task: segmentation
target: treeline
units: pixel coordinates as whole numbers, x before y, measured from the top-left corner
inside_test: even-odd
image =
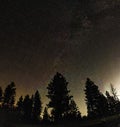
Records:
[[[87,106],[87,110],[88,118],[94,118],[99,117],[97,118],[106,117],[112,115],[119,114],[120,112],[120,101],[118,97],[117,98],[117,93],[115,88],[111,85],[111,95],[107,90],[105,94],[105,95],[99,91],[99,89],[97,85],[92,81],[88,78],[87,79],[85,87],[85,95],[86,99],[85,99]]]
[[[81,122],[84,118],[88,119],[92,119],[106,117],[112,115],[119,114],[120,112],[120,101],[117,96],[116,90],[114,89],[112,85],[111,86],[111,95],[107,90],[105,94],[104,95],[101,91],[100,93],[98,86],[92,81],[88,78],[87,79],[85,85],[85,100],[87,107],[87,116],[82,118],[79,110],[76,103],[75,102],[73,97],[70,93],[70,91],[68,88],[68,83],[63,75],[57,72],[53,78],[50,82],[47,87],[48,93],[46,96],[49,98],[49,103],[44,108],[44,110],[42,105],[41,96],[38,90],[31,96],[28,93],[25,97],[21,96],[17,102],[16,106],[15,104],[16,90],[15,84],[16,83],[12,82],[5,88],[4,93],[1,87],[0,88],[0,99],[1,107],[0,109],[8,112],[9,111],[16,112],[17,114],[17,118],[21,123],[22,121],[29,122],[37,123],[41,122],[46,124],[53,123],[59,123],[71,121],[77,123],[77,122]]]

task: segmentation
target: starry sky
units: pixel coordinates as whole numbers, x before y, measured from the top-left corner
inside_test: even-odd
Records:
[[[40,91],[42,100],[45,105],[48,101],[46,96],[47,92],[46,88],[51,79],[57,71],[61,73],[66,77],[66,79],[69,83],[69,88],[82,114],[82,115],[86,114],[86,108],[84,100],[84,90],[85,82],[87,77],[91,78],[99,87],[102,92],[105,92],[105,90],[109,90],[110,84],[111,82],[117,90],[119,96],[120,92],[120,26],[120,0],[100,0],[102,1],[95,0],[91,0],[92,2],[85,1],[81,0],[63,0],[59,1],[53,0],[47,0],[36,2],[24,0],[14,1],[16,0],[5,0],[0,2],[0,83],[3,88],[7,85],[12,81],[14,81],[16,85],[17,89],[17,98],[21,95],[29,94],[33,94],[37,89]]]

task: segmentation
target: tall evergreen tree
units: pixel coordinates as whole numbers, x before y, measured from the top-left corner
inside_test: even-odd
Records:
[[[77,119],[81,118],[81,114],[79,110],[78,109],[77,105],[73,99],[72,99],[70,103],[70,114],[76,119]]]
[[[116,101],[113,96],[112,97],[108,91],[106,91],[106,93],[108,104],[109,115],[112,115],[116,113]]]
[[[9,84],[6,88],[4,92],[4,97],[3,106],[8,107],[10,108],[14,106],[15,100],[16,90],[15,83],[13,82],[10,83],[12,84]]]
[[[20,113],[21,112],[23,111],[23,97],[21,95],[17,103],[17,107]]]
[[[110,85],[111,87],[111,91],[113,99],[114,108],[115,112],[115,114],[119,114],[120,112],[120,101],[118,97],[116,89],[114,88],[112,84]]]
[[[96,106],[94,106],[96,102],[96,99],[93,98],[97,95],[94,95],[95,93],[94,93],[94,89],[98,89],[98,87],[97,86],[95,86],[94,82],[92,82],[88,77],[86,82],[86,86],[85,86],[85,96],[86,96],[85,102],[86,101],[86,104],[87,104],[87,112],[88,112],[88,116],[91,117],[95,116],[95,111],[94,111],[96,107]],[[93,89],[94,88],[94,89]]]
[[[27,121],[31,120],[32,114],[32,108],[33,102],[31,98],[30,99],[29,95],[26,95],[23,102],[23,107],[24,117],[26,121]]]
[[[49,123],[50,122],[50,118],[47,107],[45,107],[43,113],[43,122],[45,123]]]
[[[111,96],[108,91],[106,91],[107,101],[108,99],[109,109],[110,115],[117,114],[119,114],[120,112],[120,101],[117,95],[117,91],[116,90],[113,86],[112,84],[110,85],[111,91]]]
[[[17,100],[17,105],[18,117],[19,121],[23,120],[24,118],[23,119],[24,114],[23,105],[23,98],[24,97],[20,96],[18,102]]]
[[[42,109],[41,97],[40,96],[39,91],[36,91],[35,95],[33,101],[34,99],[33,108],[33,119],[35,120],[39,120],[40,118],[40,116]]]
[[[67,120],[72,120],[72,123],[74,121],[75,122],[81,119],[81,114],[79,110],[78,109],[77,105],[73,99],[71,99],[69,106],[70,106],[70,109],[67,115],[66,113],[66,116],[65,116]]]
[[[109,107],[107,99],[101,92],[100,93],[97,99],[97,107],[98,117],[105,117],[109,115],[109,110],[108,109]]]
[[[52,116],[55,122],[57,122],[61,121],[61,120],[65,113],[67,113],[69,110],[69,103],[72,97],[72,96],[69,95],[69,91],[70,92],[67,87],[68,86],[68,82],[66,80],[63,76],[63,75],[57,72],[53,79],[50,83],[47,88],[48,89],[48,93],[47,97],[51,100],[50,101],[48,105],[49,108],[52,108]]]
[[[112,96],[113,96],[114,100],[117,100],[115,101],[120,100],[118,98],[116,89],[114,88],[112,84],[110,84]]]
[[[97,85],[95,85],[93,81],[91,81],[88,77],[87,79],[85,89],[86,101],[85,99],[87,106],[88,116],[91,117],[102,117],[108,114],[108,107],[107,109],[108,105],[107,100],[105,96],[100,92]]]

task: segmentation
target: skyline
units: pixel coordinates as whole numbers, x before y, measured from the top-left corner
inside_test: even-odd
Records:
[[[42,111],[46,105],[47,103],[48,105],[49,100],[46,95],[48,94],[47,91],[48,93],[47,88],[46,86],[46,90],[43,91],[47,94],[44,96],[46,98],[43,98],[43,94],[41,94],[41,89],[36,89],[38,88],[34,89],[31,93],[26,93],[22,94],[21,92],[21,94],[17,92],[17,91],[21,91],[18,89],[16,89],[16,96],[15,99],[16,97],[15,102],[16,100],[15,105],[16,105],[19,98],[21,96],[25,97],[26,95],[30,95],[32,97],[37,90],[40,92],[40,95],[42,99],[41,102],[42,100],[42,108],[43,106]],[[79,109],[82,114],[82,116],[87,115],[87,110],[88,109],[84,108],[87,107],[85,100],[85,94],[84,89],[85,91],[85,82],[84,84],[84,88],[82,92],[84,93],[84,94],[84,98],[81,99],[83,99],[84,99],[84,100],[83,104],[84,102],[85,106],[82,111],[81,108],[78,104],[79,103],[81,103],[83,101],[79,99],[82,97],[79,96],[79,98],[77,98],[81,101],[77,102],[78,109]],[[69,89],[69,83],[70,84],[68,80],[68,90],[71,90],[70,91],[69,95],[73,96],[73,99],[77,100],[76,99],[75,97],[74,99],[73,93],[72,95],[71,89]],[[110,84],[108,89],[104,91],[106,92],[107,91],[111,93],[109,94],[113,94],[111,92],[111,87],[110,89],[111,85],[110,87],[111,84]],[[15,83],[15,87],[17,88],[17,84],[13,81],[11,81]],[[104,93],[99,89],[101,88],[98,88],[100,91],[101,92],[105,95],[105,93]],[[49,82],[48,84],[52,81],[53,77]],[[4,93],[5,88],[4,90],[2,87],[3,93]],[[95,83],[97,82],[92,81],[97,85],[99,85]],[[116,93],[116,94],[118,95],[118,99],[119,97],[118,93]],[[87,79],[87,77],[85,81],[86,83]],[[11,82],[8,83],[8,84],[9,85]],[[78,95],[80,94],[76,92]],[[115,90],[117,90],[116,87]],[[5,89],[7,86],[6,84],[6,86]],[[45,103],[44,101],[45,99]]]
[[[47,94],[46,88],[51,79],[56,72],[60,72],[65,76],[67,81],[70,83],[68,87],[70,89],[73,96],[79,107],[82,114],[85,114],[86,110],[84,100],[84,91],[85,81],[87,77],[88,77],[98,85],[100,89],[103,93],[108,90],[111,82],[117,90],[119,96],[120,82],[120,42],[119,44],[120,38],[119,34],[120,32],[120,14],[119,16],[120,8],[119,10],[120,2],[118,1],[115,3],[111,1],[105,0],[98,1],[94,0],[94,3],[82,3],[78,0],[74,0],[68,1],[64,0],[58,1],[53,0],[51,3],[49,0],[39,2],[29,2],[22,0],[17,2],[9,0],[9,1],[0,2],[0,70],[0,86],[4,88],[11,81],[15,81],[17,88],[17,96],[22,95],[28,93],[32,94],[37,88],[40,91],[43,102],[47,103],[47,99],[45,95]]]

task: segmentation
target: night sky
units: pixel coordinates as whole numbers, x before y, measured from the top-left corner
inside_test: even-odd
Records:
[[[83,115],[86,114],[86,111],[84,99],[84,90],[85,82],[87,77],[91,78],[97,85],[99,85],[101,91],[109,90],[110,84],[111,83],[117,88],[118,96],[120,93],[119,91],[120,87],[120,8],[120,1],[118,0],[112,1],[114,0],[92,0],[95,2],[89,4],[89,9],[87,1],[83,6],[80,2],[80,0],[69,0],[71,1],[64,0],[58,1],[54,0],[50,1],[50,0],[36,2],[32,1],[32,2],[25,0],[19,0],[19,2],[15,0],[1,0],[0,3],[0,83],[3,88],[7,85],[12,81],[14,81],[16,85],[17,89],[17,98],[21,95],[29,94],[33,94],[37,89],[40,91],[43,103],[46,104],[48,101],[46,96],[47,92],[46,88],[51,79],[57,71],[61,73],[66,77],[66,79],[69,83],[69,88]]]

